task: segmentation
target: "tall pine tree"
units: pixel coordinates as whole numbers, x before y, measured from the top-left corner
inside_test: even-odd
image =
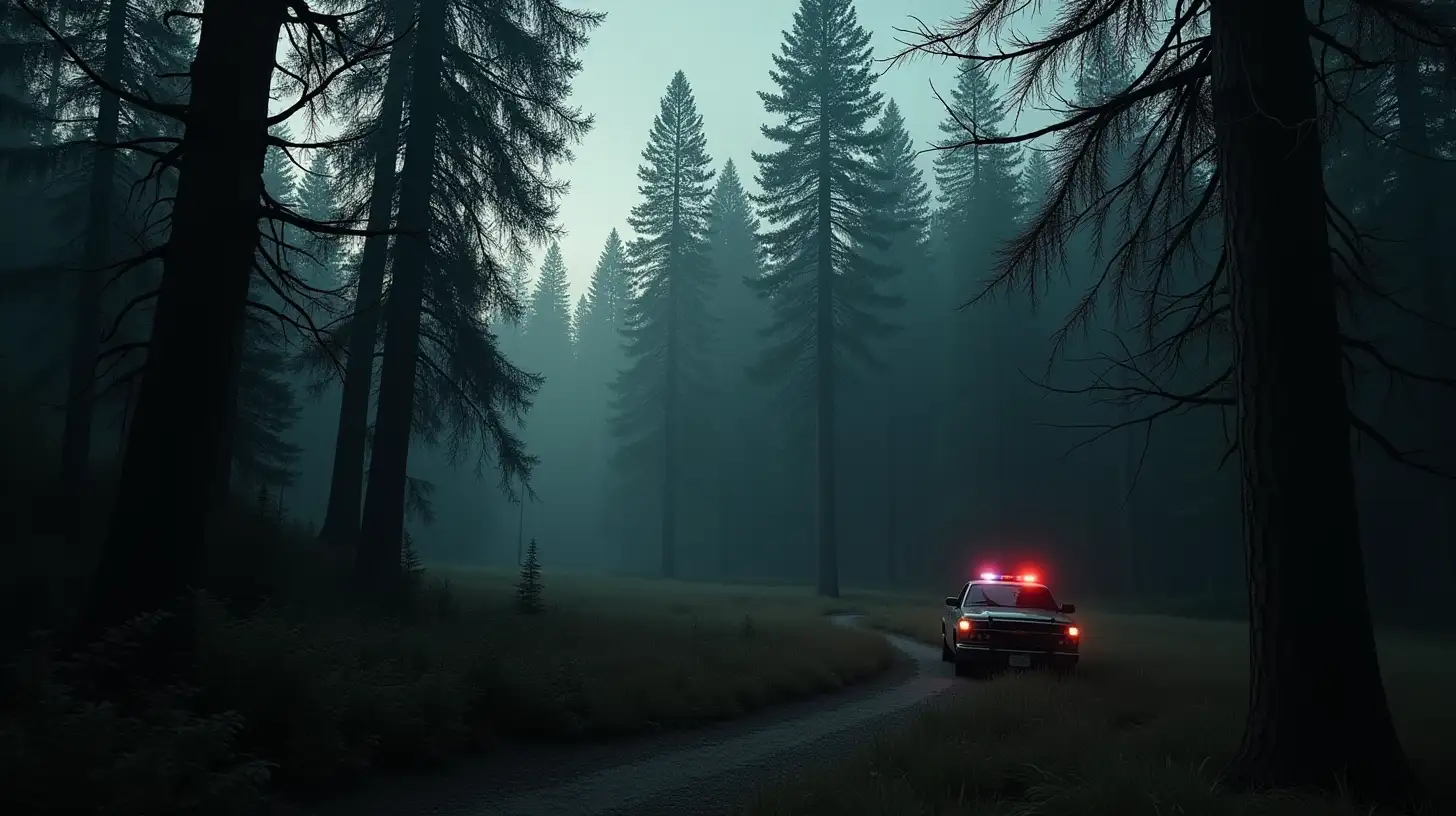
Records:
[[[585,323],[589,306],[587,294],[583,292],[578,298],[572,313],[571,330],[571,338],[573,345],[573,359],[579,356],[580,352],[581,329]]]
[[[610,429],[612,418],[611,385],[626,363],[623,332],[631,290],[624,245],[617,229],[612,229],[606,239],[586,292],[585,311],[578,326],[577,351],[575,379],[580,396],[577,407],[581,437],[581,497],[584,503],[580,517],[586,520],[592,539],[620,544],[621,522],[631,514],[618,512],[609,518],[607,510],[621,505],[604,501],[609,498],[608,465],[612,443]],[[619,567],[619,546],[596,553],[608,566]]]
[[[862,472],[872,480],[863,494],[882,498],[879,525],[864,525],[877,535],[886,558],[882,565],[888,582],[900,580],[911,560],[902,549],[911,542],[924,541],[929,531],[922,527],[934,508],[912,506],[915,499],[928,493],[933,483],[936,473],[931,453],[937,449],[934,438],[923,431],[934,424],[940,368],[937,356],[946,307],[943,291],[930,264],[929,241],[930,192],[916,160],[916,152],[897,103],[889,100],[878,128],[872,163],[884,198],[882,209],[888,223],[885,247],[868,251],[896,273],[885,290],[902,302],[902,330],[886,340],[886,365],[878,376],[866,381],[859,412],[869,426],[863,436],[869,461]]]
[[[298,182],[296,193],[297,207],[306,217],[322,223],[337,220],[342,216],[336,194],[332,163],[327,152],[317,149],[313,154],[308,170]],[[339,241],[331,236],[312,236],[303,245],[307,256],[295,264],[295,271],[306,284],[317,289],[334,289],[340,285],[340,271],[343,249]]]
[[[773,460],[774,435],[769,432],[769,393],[762,385],[747,375],[762,346],[762,333],[767,324],[768,310],[749,283],[762,275],[762,251],[759,239],[760,224],[734,162],[729,159],[718,176],[710,207],[710,260],[716,276],[707,301],[717,326],[708,370],[717,396],[713,404],[711,438],[717,442],[712,456],[717,484],[710,509],[716,542],[718,553],[718,573],[727,576],[743,576],[767,562],[777,540],[767,513],[742,513],[743,506],[764,508],[779,498],[758,477],[764,462]]]
[[[622,366],[623,329],[631,293],[631,284],[626,263],[625,248],[618,231],[614,229],[609,232],[586,292],[586,311],[578,328],[578,364],[583,382],[599,383],[593,388],[604,398],[591,404],[605,403],[606,388]]]
[[[1003,536],[1020,522],[1016,505],[1023,467],[1010,450],[1012,432],[1027,423],[1016,407],[1026,385],[1017,371],[1029,364],[1040,344],[1032,339],[1024,308],[1009,298],[983,301],[953,315],[946,358],[950,375],[949,403],[944,413],[946,450],[952,461],[964,464],[953,471],[963,493],[976,498],[957,507],[968,516],[948,520],[953,529]],[[936,154],[935,171],[941,208],[937,244],[938,261],[956,306],[980,295],[992,274],[1001,245],[1017,233],[1020,212],[1019,153],[1013,145],[972,145]],[[961,63],[956,85],[948,101],[951,111],[941,123],[942,145],[956,145],[970,137],[969,128],[980,134],[1000,133],[1007,112],[985,67],[967,61]]]
[[[947,261],[966,300],[978,292],[977,286],[992,269],[991,261],[999,244],[1014,235],[1021,210],[1017,196],[1019,157],[1015,146],[972,145],[940,151],[935,158],[935,173],[942,212],[941,241]],[[948,101],[952,112],[941,122],[942,146],[953,146],[969,138],[968,127],[980,134],[999,134],[1008,112],[986,70],[973,62],[962,62],[956,85]]]
[[[410,92],[416,0],[384,0],[356,19],[362,37],[370,36],[369,26],[388,25],[397,39],[385,60],[376,60],[343,86],[339,109],[346,112],[344,136],[348,149],[339,154],[340,185],[349,212],[361,217],[368,231],[350,265],[352,303],[344,331],[345,367],[341,388],[327,504],[319,539],[343,550],[360,546],[371,401],[375,384],[375,363],[383,330],[384,295],[391,237],[386,233],[395,221],[406,96]],[[378,556],[379,570],[391,569],[392,547]]]
[[[522,357],[529,366],[548,376],[557,375],[569,368],[568,362],[571,358],[572,313],[567,269],[559,245],[553,241],[545,255],[530,298],[524,330],[528,346]]]
[[[1029,148],[1026,152],[1022,173],[1022,192],[1025,197],[1024,205],[1028,211],[1035,211],[1043,205],[1051,192],[1053,180],[1049,161],[1045,152],[1034,148]]]
[[[881,97],[875,90],[869,34],[859,25],[851,0],[802,0],[769,75],[779,90],[759,93],[769,114],[783,117],[782,123],[761,128],[778,150],[753,156],[759,164],[762,215],[774,225],[762,236],[772,267],[756,286],[773,303],[772,346],[761,360],[763,373],[788,380],[813,405],[815,418],[818,563],[818,590],[823,596],[839,596],[835,456],[836,384],[842,361],[872,359],[872,342],[891,328],[875,311],[896,302],[878,290],[878,282],[894,271],[868,257],[864,249],[883,245],[882,197],[871,161],[877,138],[869,123],[880,111]]]
[[[77,153],[79,142],[103,146],[182,135],[178,122],[142,106],[124,104],[116,93],[102,90],[89,73],[72,70],[69,60],[24,13],[9,20],[24,25],[26,40],[46,44],[43,49],[8,38],[7,79],[39,81],[30,104],[2,104],[7,127],[30,126],[43,149],[0,150],[0,159],[16,169],[46,166],[51,188],[40,200],[49,199],[62,211],[60,265],[80,272],[56,278],[74,286],[68,323],[69,345],[60,474],[67,492],[79,489],[87,476],[93,453],[93,433],[100,394],[109,384],[98,382],[97,357],[133,339],[106,327],[132,310],[129,302],[154,288],[154,267],[131,271],[124,283],[104,268],[163,240],[157,216],[169,212],[175,178],[145,155],[108,147]],[[180,102],[186,95],[185,81],[179,79],[194,57],[195,24],[181,19],[176,26],[163,24],[165,4],[156,0],[53,0],[42,14],[65,38],[69,50],[109,83],[160,102]],[[144,177],[160,181],[155,207],[139,198]],[[81,171],[85,179],[73,184],[50,174],[58,162],[70,172]],[[75,538],[80,528],[72,519],[61,520],[66,536]],[[109,333],[112,349],[104,349],[103,338]],[[7,246],[7,260],[18,253]]]
[[[254,314],[245,323],[235,390],[235,420],[232,439],[234,488],[251,495],[260,486],[278,488],[293,484],[299,448],[288,440],[288,433],[297,420],[301,409],[287,371],[290,343],[298,339],[288,336],[278,322],[262,314]],[[303,256],[295,251],[301,232],[276,221],[265,224],[259,266],[275,273],[279,270],[291,274]],[[289,208],[298,208],[295,167],[286,152],[275,145],[266,151],[262,173],[265,191],[272,199]],[[267,285],[261,274],[251,276],[249,298],[281,313],[286,310],[282,299]],[[292,140],[286,123],[270,129],[271,135],[284,140]]]
[[[570,537],[575,529],[569,526],[570,516],[562,511],[577,500],[575,475],[576,441],[572,436],[575,429],[576,393],[571,301],[567,268],[559,244],[552,242],[544,255],[527,307],[520,343],[519,359],[524,368],[545,378],[528,415],[523,436],[531,452],[540,459],[532,479],[533,496],[552,510],[536,515],[532,533],[546,541],[559,542]],[[567,548],[556,546],[557,552]]]
[[[712,277],[707,255],[708,207],[712,175],[701,118],[684,72],[673,75],[652,126],[638,171],[642,199],[632,210],[628,223],[638,235],[627,248],[637,291],[629,309],[625,332],[628,363],[615,383],[615,434],[621,443],[617,465],[658,486],[660,530],[660,575],[673,578],[677,573],[677,522],[681,507],[678,492],[683,476],[685,431],[702,410],[700,369],[711,331],[705,296]]]
[[[550,179],[550,169],[589,128],[591,120],[566,102],[579,62],[576,56],[602,15],[563,8],[556,0],[504,4],[482,0],[425,0],[419,4],[411,42],[408,117],[404,132],[404,160],[398,176],[398,223],[389,293],[384,305],[385,337],[381,354],[378,403],[355,574],[360,590],[388,602],[401,600],[401,546],[409,477],[407,469],[411,439],[420,429],[446,440],[454,453],[492,454],[505,485],[524,480],[532,463],[506,418],[525,407],[538,381],[525,375],[504,357],[485,323],[492,303],[509,296],[504,261],[527,242],[554,235],[559,187]]]

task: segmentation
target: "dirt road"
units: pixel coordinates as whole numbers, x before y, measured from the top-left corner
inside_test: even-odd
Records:
[[[727,812],[763,785],[841,757],[866,743],[876,729],[892,725],[920,704],[959,686],[936,650],[904,638],[886,636],[905,657],[888,677],[858,688],[713,727],[615,743],[568,749],[543,749],[514,752],[510,758],[467,763],[444,775],[399,779],[368,785],[348,796],[305,811],[318,816],[652,816],[656,814],[714,814]],[[858,625],[855,616],[834,617],[839,625]]]

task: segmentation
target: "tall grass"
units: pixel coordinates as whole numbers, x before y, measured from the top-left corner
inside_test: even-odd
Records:
[[[871,677],[892,663],[892,650],[878,635],[829,625],[808,590],[744,589],[545,574],[544,613],[517,615],[509,575],[480,570],[425,570],[406,621],[382,622],[352,615],[345,590],[348,560],[321,548],[308,529],[289,522],[275,504],[241,496],[225,532],[204,545],[196,664],[180,684],[158,688],[143,670],[159,619],[146,617],[112,633],[87,654],[61,661],[52,645],[74,618],[87,589],[113,493],[113,479],[103,472],[78,496],[59,491],[48,438],[0,410],[0,813],[39,816],[92,812],[118,816],[253,813],[271,790],[316,791],[347,784],[364,773],[442,763],[459,754],[526,740],[570,740],[695,725],[728,718],[780,701],[831,690]],[[83,518],[83,541],[71,545],[58,534],[63,516]],[[127,678],[100,690],[99,676]]]
[[[1354,816],[1371,812],[1338,797],[1287,791],[1253,793],[1225,790],[1217,774],[1236,749],[1247,705],[1246,634],[1241,624],[1149,616],[1092,614],[1079,619],[1085,634],[1083,663],[1071,679],[1030,673],[976,683],[950,702],[925,709],[903,729],[882,733],[851,761],[782,787],[762,791],[744,811],[752,816],[894,814],[975,814],[982,816]],[[1381,640],[1381,656],[1394,712],[1404,745],[1433,795],[1422,814],[1456,813],[1456,754],[1450,747],[1456,714],[1449,690],[1456,688],[1456,649],[1449,638],[1385,632]],[[866,608],[875,624],[939,646],[939,607],[884,605]]]

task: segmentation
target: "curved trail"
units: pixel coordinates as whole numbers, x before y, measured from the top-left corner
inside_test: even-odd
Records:
[[[510,816],[647,816],[672,813],[712,814],[728,811],[764,784],[801,772],[862,747],[873,732],[912,708],[953,688],[953,676],[935,649],[899,636],[885,635],[905,659],[885,680],[714,727],[578,749],[529,749],[484,765],[474,762],[440,777],[399,780],[397,784],[370,785],[356,794],[308,810],[320,816]],[[831,618],[838,625],[859,625],[860,616],[845,615]]]

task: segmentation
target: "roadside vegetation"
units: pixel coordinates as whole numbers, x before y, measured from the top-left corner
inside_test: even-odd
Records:
[[[928,706],[905,727],[882,733],[850,761],[760,793],[742,812],[747,816],[915,814],[998,816],[1359,816],[1389,812],[1351,803],[1339,795],[1284,791],[1252,792],[1220,785],[1220,773],[1237,751],[1248,700],[1246,624],[1145,615],[1091,614],[1078,617],[1086,634],[1083,661],[1076,674],[1066,680],[1038,673],[1008,676],[977,683],[974,693]],[[1440,636],[1387,632],[1380,639],[1382,665],[1401,742],[1420,776],[1430,784],[1429,800],[1416,812],[1425,816],[1456,812],[1456,756],[1448,749],[1456,715],[1448,690],[1456,686],[1456,642]],[[889,602],[866,609],[873,625],[938,646],[937,607]]]
[[[676,582],[541,575],[541,611],[527,616],[517,609],[517,576],[497,571],[423,569],[408,551],[413,601],[395,621],[359,615],[347,602],[347,570],[307,529],[278,520],[277,502],[264,494],[236,504],[227,535],[218,538],[199,597],[195,668],[181,680],[153,680],[147,665],[166,619],[145,615],[76,658],[59,662],[51,632],[64,630],[81,599],[91,551],[76,552],[53,539],[55,513],[103,517],[111,486],[99,479],[84,499],[65,495],[23,451],[31,435],[4,443],[3,517],[8,521],[0,595],[5,600],[0,701],[0,812],[33,814],[96,813],[135,815],[254,813],[270,791],[319,792],[376,771],[437,765],[465,752],[497,750],[525,740],[576,740],[704,724],[868,679],[891,665],[892,650],[874,633],[830,625],[822,616],[827,607],[807,590],[738,588]]]

